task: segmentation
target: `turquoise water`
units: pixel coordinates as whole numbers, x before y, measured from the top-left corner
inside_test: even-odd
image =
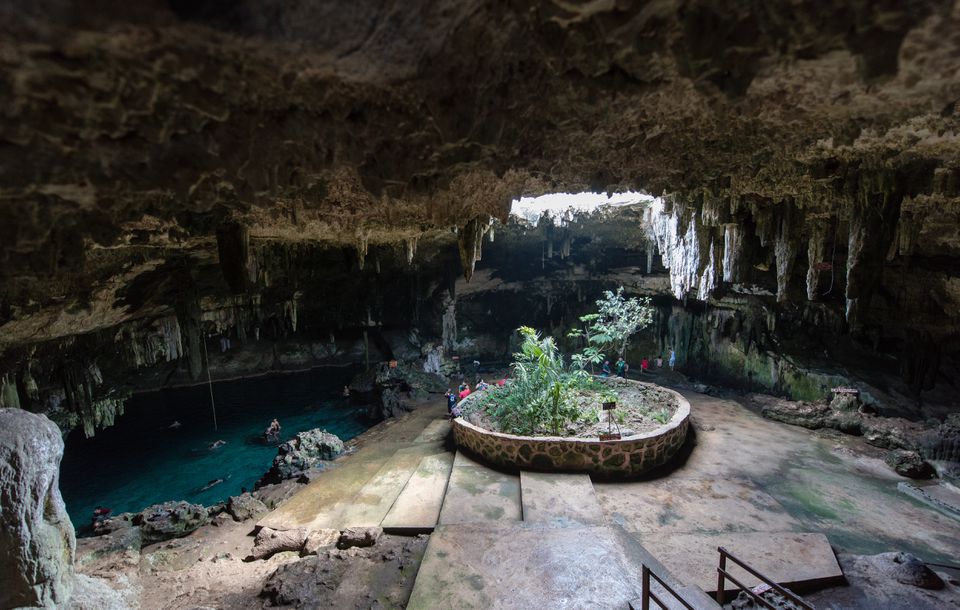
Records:
[[[275,416],[281,422],[283,441],[299,431],[321,427],[347,441],[369,427],[363,418],[366,409],[339,396],[357,368],[318,368],[306,372],[213,383],[218,429],[214,431],[208,386],[204,385],[137,394],[127,401],[125,413],[114,426],[98,432],[93,438],[85,439],[81,430],[75,430],[67,438],[60,483],[67,510],[78,530],[88,529],[95,506],[110,507],[114,513],[138,511],[150,505],[169,500],[181,500],[210,505],[246,489],[251,490],[277,454],[276,443],[266,444],[261,434]],[[212,451],[208,445],[220,439],[227,443]],[[216,478],[225,480],[207,490],[201,489]],[[181,426],[169,428],[177,420]]]

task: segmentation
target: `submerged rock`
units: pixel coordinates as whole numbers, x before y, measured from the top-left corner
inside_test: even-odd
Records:
[[[294,438],[278,447],[278,454],[274,459],[272,467],[257,483],[257,488],[276,483],[289,479],[298,478],[303,472],[316,467],[327,461],[332,461],[343,452],[344,448],[343,442],[335,435],[318,428],[299,433]]]
[[[143,536],[144,544],[149,544],[160,541],[183,537],[209,522],[208,510],[203,506],[182,501],[171,501],[147,507],[133,519],[133,524],[139,526]]]
[[[75,547],[75,534],[59,491],[59,468],[64,446],[60,431],[48,418],[19,409],[0,409],[0,497],[2,501],[0,512],[0,570],[0,608],[29,607],[52,607],[65,605],[73,590],[75,581],[73,566]]]
[[[258,499],[254,497],[249,493],[245,493],[238,496],[233,496],[228,499],[226,510],[234,519],[239,522],[254,518],[268,511],[269,510],[265,504]]]

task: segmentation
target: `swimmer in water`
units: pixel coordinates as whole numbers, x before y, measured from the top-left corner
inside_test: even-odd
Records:
[[[208,448],[211,450],[214,450],[226,444],[226,441],[225,441],[221,439],[210,444]]]
[[[168,426],[168,429],[175,429],[180,428],[182,424],[177,420],[175,420],[172,424]]]
[[[204,486],[200,488],[200,492],[206,491],[217,485],[218,485],[224,482],[225,479],[219,478],[218,479],[214,479],[210,481]]]

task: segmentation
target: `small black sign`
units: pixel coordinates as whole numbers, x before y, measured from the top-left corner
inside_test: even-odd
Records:
[[[612,410],[616,408],[616,404],[618,404],[614,401],[609,401],[611,402],[603,402],[602,405],[602,409],[605,411]]]

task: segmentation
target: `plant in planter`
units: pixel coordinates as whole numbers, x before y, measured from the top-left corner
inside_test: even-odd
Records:
[[[603,361],[605,352],[613,351],[620,357],[624,357],[631,337],[639,331],[653,323],[654,309],[649,298],[624,298],[623,293],[624,289],[621,285],[615,293],[611,291],[604,291],[604,298],[597,301],[598,312],[581,316],[580,320],[584,325],[582,329],[573,329],[567,336],[583,338],[586,344],[582,352],[574,357],[574,363],[582,363],[581,368],[585,368],[588,363],[591,367]]]

